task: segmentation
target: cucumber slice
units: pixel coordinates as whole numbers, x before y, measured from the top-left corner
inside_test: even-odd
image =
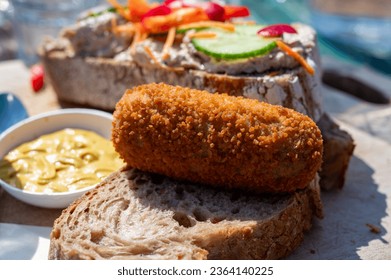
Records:
[[[240,59],[253,57],[263,55],[269,52],[276,47],[275,38],[264,38],[257,35],[257,31],[261,29],[264,26],[256,25],[237,25],[234,32],[230,32],[216,28],[203,29],[217,33],[217,37],[213,38],[196,38],[192,39],[192,43],[197,50],[207,55],[217,59],[230,60]]]

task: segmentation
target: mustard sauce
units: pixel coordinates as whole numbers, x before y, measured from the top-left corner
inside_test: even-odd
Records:
[[[47,193],[72,191],[95,185],[101,181],[111,173],[117,170],[124,164],[114,149],[112,143],[108,140],[93,132],[80,129],[71,129],[67,128],[50,134],[44,135],[30,142],[22,144],[7,154],[0,162],[0,178],[9,184],[21,189],[36,192]]]

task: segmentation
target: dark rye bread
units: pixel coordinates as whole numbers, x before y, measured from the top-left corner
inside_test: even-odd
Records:
[[[94,189],[70,205],[55,222],[50,238],[49,259],[278,259],[289,255],[303,240],[304,232],[310,229],[313,216],[322,217],[322,208],[319,187],[316,179],[305,189],[292,194],[270,195],[256,195],[216,189],[171,180],[166,177],[146,173],[133,169],[124,169],[112,174]]]

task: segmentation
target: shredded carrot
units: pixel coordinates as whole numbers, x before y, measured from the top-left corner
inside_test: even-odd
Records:
[[[115,29],[112,29],[116,31],[115,32],[123,33],[127,33],[131,34],[135,33],[136,28],[135,28],[133,24],[125,24],[123,25],[115,26]]]
[[[113,7],[117,9],[118,13],[124,18],[128,20],[131,20],[130,15],[130,14],[126,12],[125,8],[119,3],[118,2],[117,0],[107,0]]]
[[[141,31],[141,35],[138,41],[139,42],[146,40],[146,38],[147,38],[149,34],[146,32]]]
[[[214,38],[218,35],[216,33],[212,32],[205,31],[203,32],[197,32],[189,34],[188,36],[190,39],[197,38]]]
[[[131,44],[129,48],[130,48],[130,52],[133,56],[135,54],[136,46],[139,41],[140,41],[142,35],[141,28],[137,25],[139,24],[135,24],[135,32],[132,43]]]
[[[233,23],[237,25],[254,25],[257,23],[254,21],[234,21]]]
[[[176,29],[175,27],[171,27],[168,32],[167,37],[165,43],[163,47],[162,54],[162,59],[164,60],[168,58],[169,56],[169,50],[172,46],[174,42],[176,33]]]
[[[182,67],[170,67],[160,62],[156,57],[153,52],[150,48],[150,47],[146,45],[145,44],[144,49],[147,54],[156,65],[161,67],[162,68],[171,70],[176,71],[184,71],[184,68]]]
[[[151,33],[161,33],[166,32],[172,27],[176,27],[179,25],[181,25],[195,22],[205,20],[207,17],[203,9],[195,7],[187,7],[172,11],[170,14],[166,15],[154,16],[148,17],[143,19],[143,27]]]
[[[145,45],[144,47],[144,51],[145,50],[147,54],[155,64],[160,65],[161,65],[161,64],[154,54],[153,53],[153,52],[149,46]]]
[[[230,23],[226,23],[217,21],[198,21],[200,22],[195,22],[178,26],[178,29],[185,29],[200,28],[215,27],[223,29],[228,31],[233,32],[235,31],[235,25]]]
[[[170,14],[175,18],[174,23],[175,26],[192,23],[202,21],[206,21],[208,18],[207,14],[205,13],[204,9],[203,9],[199,7],[185,7],[187,8],[182,8],[175,10]]]
[[[280,40],[277,40],[276,42],[278,47],[286,53],[291,56],[299,62],[306,70],[310,75],[314,75],[315,71],[313,67],[310,65],[308,63],[302,56]]]
[[[147,38],[149,34],[144,30],[141,23],[135,23],[133,24],[134,28],[134,35],[133,40],[129,48],[132,55],[134,55],[136,50],[136,45]]]

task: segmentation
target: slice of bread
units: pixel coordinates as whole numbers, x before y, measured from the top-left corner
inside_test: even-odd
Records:
[[[320,89],[321,83],[321,74],[319,53],[316,41],[316,33],[311,27],[304,24],[295,23],[298,34],[284,39],[300,52],[316,70],[314,75],[310,74],[293,59],[277,48],[267,55],[236,62],[215,61],[205,57],[201,58],[199,53],[193,54],[194,49],[183,40],[178,40],[170,49],[170,59],[164,63],[158,63],[149,56],[143,47],[149,47],[155,56],[159,57],[163,44],[155,35],[138,44],[135,53],[125,50],[117,49],[118,45],[122,46],[123,38],[114,36],[109,15],[84,21],[64,29],[60,37],[46,42],[41,47],[39,51],[45,72],[53,87],[60,101],[108,110],[114,110],[116,104],[122,96],[126,89],[143,84],[164,82],[168,84],[238,96],[242,96],[290,108],[307,115],[315,121],[319,120],[323,112]],[[108,49],[114,52],[104,56],[99,52]],[[91,46],[97,47],[98,50],[90,51]],[[96,46],[88,41],[97,42]],[[236,71],[229,71],[230,67]]]
[[[63,211],[61,216],[56,220],[51,234],[49,259],[278,259],[289,255],[303,240],[304,232],[310,229],[314,215],[322,218],[322,207],[318,182],[316,177],[306,189],[291,194],[271,195],[260,195],[215,189],[173,180],[166,177],[125,168],[111,175],[93,190],[83,196]]]
[[[60,102],[67,104],[92,107],[110,111],[114,110],[116,104],[126,90],[135,86],[156,82],[164,82],[168,84],[215,92],[226,93],[230,95],[248,97],[276,105],[280,105],[290,108],[307,115],[315,121],[319,120],[322,114],[320,68],[313,77],[300,66],[290,70],[283,69],[277,73],[275,72],[259,74],[233,75],[222,74],[190,69],[165,68],[152,63],[142,65],[132,61],[123,61],[110,58],[71,56],[64,50],[42,49],[41,54],[41,59],[45,68],[45,72]]]

